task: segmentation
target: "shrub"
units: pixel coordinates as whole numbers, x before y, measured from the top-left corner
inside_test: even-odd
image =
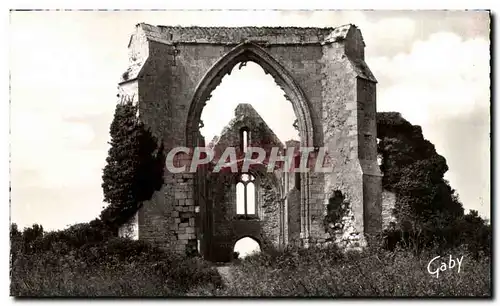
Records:
[[[414,126],[403,118],[400,113],[388,112],[377,113],[377,135],[380,140],[378,147],[378,153],[382,156],[383,188],[396,193],[396,204],[393,212],[397,219],[398,232],[388,234],[392,240],[399,240],[405,246],[410,247],[417,253],[431,245],[440,244],[444,247],[456,246],[457,244],[446,242],[441,238],[445,230],[457,234],[457,223],[464,215],[464,209],[455,192],[444,178],[444,175],[448,169],[445,158],[437,153],[433,144],[424,138],[420,126]]]
[[[11,235],[11,260],[11,295],[18,296],[172,296],[185,295],[196,287],[219,288],[223,285],[220,276],[208,263],[199,258],[185,259],[177,254],[160,249],[143,241],[133,241],[121,238],[111,237],[104,239],[94,233],[91,224],[81,224],[61,231],[32,235],[38,227],[29,228],[22,232],[17,231],[17,226],[13,225]],[[29,237],[29,248],[21,243],[23,237]]]

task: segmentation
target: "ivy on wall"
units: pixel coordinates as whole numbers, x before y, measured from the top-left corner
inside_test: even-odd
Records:
[[[342,228],[342,219],[347,213],[349,208],[344,196],[341,191],[335,190],[333,196],[329,198],[329,202],[327,206],[327,214],[324,219],[323,222],[326,232],[330,232],[333,235],[335,231],[336,231]]]
[[[418,230],[431,227],[439,227],[444,223],[448,223],[463,215],[464,209],[455,192],[444,178],[444,175],[448,169],[445,158],[437,153],[433,144],[424,138],[420,126],[415,126],[403,118],[400,113],[392,112],[378,112],[377,117],[377,134],[380,141],[378,145],[378,152],[382,159],[381,170],[384,174],[383,181],[383,188],[389,191],[395,192],[397,198],[394,213],[401,228],[409,230]]]
[[[162,187],[165,164],[165,157],[163,144],[158,145],[158,141],[139,119],[137,115],[138,109],[130,100],[126,100],[116,105],[114,117],[110,127],[111,145],[106,159],[107,163],[103,170],[103,181],[102,185],[105,202],[110,203],[100,214],[101,220],[109,227],[115,230],[130,219],[137,211],[144,201],[151,199],[153,193]]]

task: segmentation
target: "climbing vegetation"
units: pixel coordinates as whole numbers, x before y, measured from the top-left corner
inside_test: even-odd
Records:
[[[100,216],[101,220],[112,229],[116,229],[135,214],[144,201],[151,199],[153,193],[161,188],[163,184],[163,176],[165,165],[165,158],[163,143],[159,144],[157,140],[138,118],[137,114],[138,110],[131,100],[117,104],[114,117],[110,127],[111,140],[109,152],[103,172],[103,181],[102,186],[104,194],[104,200],[109,204],[102,212]]]
[[[396,204],[393,212],[397,219],[400,231],[391,234],[398,236],[397,240],[410,244],[417,251],[424,247],[434,244],[450,247],[461,243],[464,239],[463,227],[465,222],[474,227],[481,236],[473,239],[482,241],[483,251],[489,249],[488,226],[485,221],[477,222],[477,212],[471,212],[464,216],[464,209],[455,191],[443,177],[448,170],[445,158],[437,153],[433,144],[424,138],[420,126],[414,126],[402,117],[400,113],[390,112],[377,113],[377,134],[379,138],[378,152],[382,159],[381,169],[384,174],[383,181],[383,188],[396,194]]]
[[[325,227],[325,231],[330,232],[332,236],[335,231],[341,229],[342,218],[345,216],[348,211],[349,207],[347,203],[343,194],[338,190],[336,190],[333,195],[333,196],[329,198],[329,202],[327,206],[327,213],[323,221],[324,227]]]

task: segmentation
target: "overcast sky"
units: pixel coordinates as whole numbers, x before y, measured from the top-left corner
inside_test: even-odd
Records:
[[[177,11],[173,12],[12,12],[11,17],[10,67],[11,71],[11,218],[22,227],[37,223],[49,230],[96,218],[104,205],[102,201],[101,176],[108,150],[109,128],[115,108],[117,81],[127,66],[127,44],[136,24],[142,22],[158,25],[242,26],[248,25],[287,26],[337,26],[352,22],[361,28],[366,44],[366,61],[379,82],[377,86],[378,111],[398,111],[413,124],[421,125],[425,137],[435,144],[437,151],[446,158],[450,169],[446,176],[457,191],[466,209],[477,209],[485,217],[490,217],[489,66],[489,18],[487,13],[471,12],[385,12],[381,11],[353,12],[326,11],[318,12],[284,12],[274,11],[258,12]],[[283,141],[295,136],[292,126],[294,115],[291,106],[269,75],[265,75],[259,66],[250,64],[226,78],[215,91],[202,116],[205,124],[203,132],[209,141],[229,121],[237,104],[243,102],[252,104]],[[215,108],[222,119],[212,120]]]

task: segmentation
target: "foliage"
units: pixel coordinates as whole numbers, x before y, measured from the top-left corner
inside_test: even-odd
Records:
[[[437,232],[436,236],[443,242],[439,245],[444,245],[448,248],[452,248],[459,245],[465,248],[474,258],[478,258],[482,256],[487,256],[491,254],[492,234],[492,230],[491,225],[487,224],[487,222],[479,216],[477,211],[471,210],[469,213],[460,218],[456,219],[453,223]]]
[[[158,146],[157,140],[137,117],[137,107],[130,101],[124,101],[116,106],[114,119],[110,128],[111,140],[107,164],[103,171],[103,188],[105,200],[109,204],[101,213],[100,217],[88,223],[77,224],[67,229],[46,233],[41,226],[35,225],[21,232],[14,223],[11,228],[11,294],[17,296],[167,296],[184,295],[194,287],[201,286],[216,288],[222,285],[220,275],[199,257],[185,258],[173,252],[168,252],[153,246],[143,241],[133,241],[116,237],[117,228],[134,215],[144,201],[149,200],[155,191],[160,189],[163,184],[165,161],[163,145]]]
[[[103,189],[105,201],[110,204],[101,212],[100,218],[106,225],[115,230],[121,225],[130,219],[137,211],[143,202],[150,199],[155,191],[159,190],[163,184],[163,176],[165,165],[165,156],[162,142],[158,148],[158,142],[152,134],[137,117],[137,108],[132,101],[124,101],[116,106],[114,118],[110,128],[111,140],[107,163],[103,171]]]
[[[358,297],[373,296],[491,296],[491,265],[488,253],[471,254],[466,247],[452,249],[444,253],[429,249],[417,255],[407,250],[396,248],[393,252],[380,249],[368,249],[362,252],[344,252],[333,246],[322,248],[312,247],[308,249],[294,248],[249,256],[230,267],[232,281],[223,286],[221,277],[216,270],[198,257],[186,259],[176,254],[161,250],[145,242],[116,238],[110,238],[99,242],[100,238],[85,237],[76,233],[92,232],[88,225],[80,224],[60,232],[42,233],[37,225],[20,232],[15,224],[11,228],[11,253],[16,255],[11,264],[11,294],[15,296],[240,296],[322,296],[337,297],[354,296]],[[444,271],[438,279],[427,272],[427,263],[437,255],[448,258],[449,254],[455,257],[464,257],[460,273],[456,270]],[[483,221],[473,212],[467,215],[468,235],[475,235],[469,224],[485,225]],[[58,241],[53,240],[55,236],[60,237]],[[23,249],[22,245],[30,246]]]
[[[382,158],[381,170],[384,174],[383,181],[383,188],[396,193],[397,200],[394,211],[400,230],[404,232],[401,237],[408,237],[417,251],[421,249],[423,243],[430,243],[431,237],[437,237],[437,231],[448,228],[464,215],[464,209],[455,192],[444,178],[444,175],[448,169],[445,158],[437,153],[433,144],[423,138],[421,127],[412,125],[398,113],[388,112],[377,113],[377,134],[379,138],[378,151]]]
[[[341,191],[335,190],[334,195],[329,199],[329,203],[327,206],[327,213],[323,221],[323,224],[325,228],[325,231],[333,231],[338,229],[336,225],[342,223],[342,217],[344,217],[347,212],[349,208],[348,203],[344,202],[345,198]]]
[[[43,233],[37,225],[20,232],[15,224],[11,227],[11,295],[18,296],[170,296],[185,295],[194,288],[201,286],[215,288],[222,287],[220,275],[210,265],[199,258],[185,259],[176,254],[162,250],[142,241],[134,241],[113,237],[103,238],[95,233],[99,225],[80,224],[62,231]]]

